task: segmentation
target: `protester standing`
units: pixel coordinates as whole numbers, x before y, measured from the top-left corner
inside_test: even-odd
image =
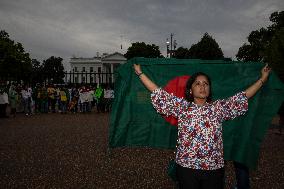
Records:
[[[0,89],[0,118],[8,118],[7,113],[6,115],[7,107],[9,102],[8,97],[8,93],[7,95],[6,89],[7,88],[3,87],[1,88]]]
[[[15,86],[13,85],[11,85],[9,92],[9,102],[11,110],[11,115],[13,115],[13,117],[16,117],[16,111],[18,99],[18,94],[15,89]]]
[[[112,100],[114,97],[114,92],[109,86],[105,89],[104,90],[104,94],[105,110],[106,112],[110,112],[111,108]]]
[[[24,105],[24,111],[26,115],[27,116],[32,114],[31,105],[31,90],[27,87],[29,86],[24,86],[24,87],[21,92],[23,105]]]
[[[61,112],[62,114],[66,114],[67,112],[67,104],[68,100],[66,90],[65,88],[61,88],[60,93],[60,98]]]
[[[47,90],[45,86],[43,86],[40,90],[40,102],[41,106],[40,104],[41,110],[39,110],[43,113],[48,113],[48,94]]]
[[[55,113],[55,106],[56,102],[55,93],[56,92],[54,86],[50,84],[48,88],[47,87],[48,99],[48,105],[49,109],[48,107],[49,111],[50,111],[54,113]]]
[[[104,96],[102,87],[99,85],[98,86],[95,91],[95,95],[97,107],[97,113],[104,112],[104,107],[103,96]]]
[[[220,100],[212,101],[211,81],[208,75],[200,72],[192,75],[187,82],[186,87],[185,99],[177,97],[160,88],[143,73],[139,65],[134,64],[134,70],[140,80],[151,93],[151,97],[152,103],[157,112],[168,116],[171,115],[178,119],[178,137],[176,154],[177,174],[178,182],[181,189],[189,188],[194,189],[222,189],[224,186],[224,165],[223,152],[222,121],[233,119],[244,114],[248,108],[248,99],[252,97],[261,88],[268,78],[271,69],[266,65],[261,71],[261,77],[253,84],[244,91],[238,93],[226,99]]]

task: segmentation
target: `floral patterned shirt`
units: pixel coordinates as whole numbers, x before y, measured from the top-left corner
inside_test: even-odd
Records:
[[[192,102],[189,102],[182,98],[180,98],[166,92],[165,90],[158,88],[152,92],[151,97],[152,103],[157,112],[168,116],[171,115],[178,119],[178,139],[177,144],[176,163],[184,167],[195,169],[210,170],[218,169],[224,167],[222,131],[222,121],[233,119],[238,116],[245,114],[248,108],[248,100],[244,92],[241,92],[227,99],[215,101],[211,103],[206,103],[202,106],[199,106]]]

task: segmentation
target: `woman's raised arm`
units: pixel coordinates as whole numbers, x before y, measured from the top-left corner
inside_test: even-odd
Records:
[[[151,90],[151,92],[158,88],[158,86],[152,81],[142,72],[141,67],[140,65],[136,64],[133,65],[136,75],[140,78],[141,81],[150,92]]]
[[[255,94],[264,84],[267,80],[270,72],[271,71],[271,67],[270,69],[267,64],[262,68],[261,72],[261,76],[260,79],[259,79],[253,84],[248,88],[245,91],[247,98],[250,98],[255,95]]]

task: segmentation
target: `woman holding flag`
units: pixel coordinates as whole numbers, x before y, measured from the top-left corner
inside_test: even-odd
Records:
[[[261,77],[253,84],[244,91],[240,92],[229,98],[221,100],[212,101],[211,92],[211,80],[206,74],[200,72],[192,75],[187,82],[186,87],[185,98],[180,98],[168,93],[159,87],[142,72],[140,65],[133,64],[135,72],[145,86],[151,93],[152,104],[158,113],[168,116],[175,116],[178,120],[178,137],[176,155],[175,161],[177,165],[177,177],[180,188],[203,189],[212,188],[220,189],[224,187],[223,179],[224,175],[223,143],[222,136],[222,121],[233,119],[240,115],[244,115],[248,108],[248,99],[252,97],[263,85],[267,80],[271,70],[267,65],[262,68],[261,73]]]

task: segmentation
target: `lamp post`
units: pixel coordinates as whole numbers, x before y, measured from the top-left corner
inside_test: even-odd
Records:
[[[168,37],[166,42],[167,48],[167,57],[171,56],[170,57],[171,59],[175,51],[177,43],[176,44],[176,40],[173,41],[173,37],[174,35],[172,32],[170,35],[170,40],[169,42]]]
[[[169,48],[170,42],[168,41],[168,37],[166,42],[167,48],[167,59],[169,55],[169,51],[170,53]]]

